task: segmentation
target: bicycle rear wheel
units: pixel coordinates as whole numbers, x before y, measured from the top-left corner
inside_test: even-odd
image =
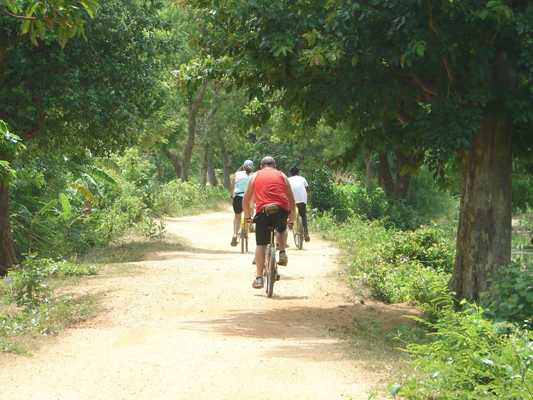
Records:
[[[277,278],[276,256],[276,252],[275,247],[269,245],[267,248],[267,256],[265,272],[266,278],[266,283],[265,290],[268,297],[272,297],[273,293],[274,284]]]
[[[304,237],[303,232],[303,227],[302,220],[300,216],[298,216],[296,223],[293,230],[293,234],[295,245],[297,249],[302,250],[303,246]]]

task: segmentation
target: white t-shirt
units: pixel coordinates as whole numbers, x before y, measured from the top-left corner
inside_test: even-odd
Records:
[[[288,178],[290,184],[293,192],[296,203],[307,203],[307,192],[306,188],[309,186],[307,181],[304,177],[297,175]]]

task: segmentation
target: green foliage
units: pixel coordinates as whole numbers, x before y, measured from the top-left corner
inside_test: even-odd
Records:
[[[52,294],[50,289],[45,280],[49,277],[48,268],[50,263],[45,260],[41,260],[31,257],[25,260],[25,262],[16,269],[10,272],[9,277],[3,281],[7,283],[9,291],[8,293],[9,299],[19,306],[29,309],[37,307],[42,303],[48,302]]]
[[[95,275],[97,271],[96,267],[92,265],[83,265],[63,260],[58,261],[34,256],[30,256],[25,259],[22,264],[10,271],[8,277],[4,279],[0,285],[0,295],[5,295],[8,301],[14,302],[17,306],[29,309],[35,308],[42,304],[49,302],[52,297],[52,291],[48,283],[51,278],[62,278]]]
[[[96,0],[50,0],[45,2],[41,1],[29,0],[22,1],[16,0],[0,0],[0,10],[7,16],[21,22],[20,32],[24,35],[28,35],[31,41],[34,45],[38,45],[38,40],[44,39],[48,36],[52,36],[58,41],[61,46],[65,46],[66,42],[77,35],[84,34],[85,16],[94,17],[99,2]]]
[[[314,223],[328,238],[338,241],[341,247],[348,251],[350,263],[350,273],[355,280],[364,283],[374,297],[383,301],[391,303],[410,301],[417,304],[429,313],[434,314],[442,306],[451,302],[451,296],[448,287],[454,254],[454,243],[446,232],[435,225],[422,227],[414,231],[398,231],[385,227],[382,221],[369,222],[355,215],[349,218],[345,223],[338,225],[329,213],[315,218]]]
[[[517,213],[520,212],[525,212],[533,208],[533,178],[531,175],[521,174],[516,174],[513,176],[512,189],[512,200],[513,212]]]
[[[408,198],[403,200],[390,200],[381,187],[371,184],[365,184],[351,175],[340,177],[337,182],[332,173],[323,169],[314,171],[310,176],[311,200],[311,205],[319,211],[332,211],[338,221],[345,221],[349,216],[354,214],[369,220],[382,220],[386,226],[403,230],[412,230],[429,223],[435,218],[446,218],[453,219],[457,202],[451,195],[438,189],[425,169],[421,175],[413,178]]]
[[[515,262],[507,266],[500,268],[492,279],[493,283],[490,288],[482,297],[482,303],[486,308],[487,315],[498,320],[511,321],[528,327],[533,330],[533,265],[530,261],[525,263],[519,262]]]
[[[419,372],[418,376],[409,380],[398,392],[402,398],[415,400],[432,399],[471,399],[518,400],[530,398],[533,394],[533,336],[531,332],[519,330],[507,324],[498,324],[484,318],[484,309],[475,306],[464,305],[465,310],[457,312],[450,308],[443,311],[438,321],[430,324],[432,342],[424,344],[411,344],[406,348],[413,356]]]
[[[154,210],[159,213],[164,215],[179,216],[191,211],[204,211],[212,208],[216,206],[221,202],[227,200],[228,194],[226,190],[220,187],[213,187],[209,186],[203,187],[201,185],[189,182],[183,182],[180,180],[175,180],[161,186],[157,191],[154,202]]]
[[[16,176],[16,172],[10,162],[17,154],[24,147],[21,142],[21,138],[11,132],[10,131],[6,123],[2,120],[0,120],[0,182],[4,181],[8,181],[12,179]]]
[[[319,169],[317,168],[307,177],[311,189],[310,196],[310,202],[313,208],[315,208],[320,211],[326,211],[338,208],[339,206],[339,199],[335,190],[332,173],[328,170],[324,168]]]
[[[342,213],[344,210],[347,215],[354,213],[369,220],[380,219],[385,217],[389,208],[389,204],[383,190],[379,187],[374,187],[368,188],[360,183],[356,182],[357,183],[338,184],[334,186],[335,197],[340,200],[336,207],[335,213]]]

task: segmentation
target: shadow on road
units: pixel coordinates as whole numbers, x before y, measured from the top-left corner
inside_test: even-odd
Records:
[[[190,258],[190,253],[194,254],[217,255],[235,255],[239,254],[236,250],[232,250],[211,249],[195,247],[190,245],[183,240],[177,240],[173,238],[175,240],[138,240],[134,239],[124,242],[111,245],[101,249],[95,249],[86,257],[94,263],[99,263],[103,264],[112,263],[121,263],[147,261],[167,260],[181,258]]]

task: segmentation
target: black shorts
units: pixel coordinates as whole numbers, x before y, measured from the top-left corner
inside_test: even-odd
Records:
[[[239,214],[243,212],[243,197],[241,196],[235,196],[233,199],[233,209],[235,213],[235,214]]]
[[[270,240],[270,234],[269,227],[275,228],[279,233],[283,233],[287,228],[287,221],[289,213],[285,209],[280,209],[277,213],[272,215],[268,216],[263,212],[256,214],[254,221],[256,224],[256,244],[260,246],[264,246],[269,244]]]

